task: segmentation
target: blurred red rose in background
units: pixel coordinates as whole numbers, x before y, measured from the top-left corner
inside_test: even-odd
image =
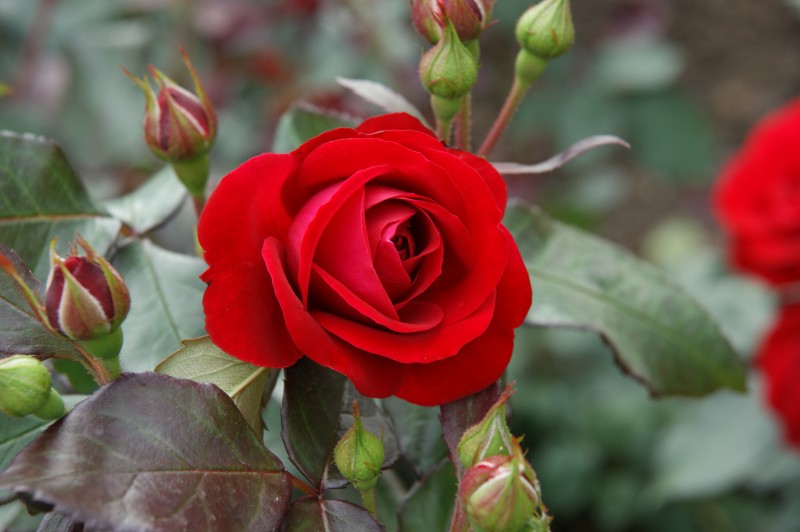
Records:
[[[775,286],[800,281],[800,98],[764,118],[751,132],[744,145],[725,168],[717,187],[715,200],[717,213],[731,237],[731,260],[740,269],[757,275]]]
[[[514,241],[501,222],[506,204],[506,188],[503,179],[485,159],[445,147],[430,130],[409,115],[395,114],[370,119],[355,129],[337,129],[315,137],[290,154],[266,154],[254,157],[226,176],[215,190],[203,212],[197,232],[209,267],[202,277],[209,284],[204,297],[207,330],[215,344],[233,356],[260,366],[288,367],[304,355],[350,378],[361,393],[373,397],[398,396],[416,404],[437,406],[481,390],[499,378],[510,360],[515,329],[523,320],[531,303],[531,283]]]
[[[785,436],[794,445],[800,448],[800,303],[782,307],[779,318],[762,345],[757,360],[758,365],[764,374],[767,400],[782,422]]]

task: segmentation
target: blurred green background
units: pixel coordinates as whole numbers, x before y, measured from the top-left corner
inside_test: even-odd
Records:
[[[589,135],[611,133],[630,141],[632,151],[604,147],[547,176],[508,178],[511,195],[542,205],[556,217],[612,239],[662,267],[707,307],[748,362],[775,313],[773,296],[764,287],[726,268],[723,239],[709,207],[709,191],[720,168],[759,117],[800,93],[800,1],[787,0],[594,0],[572,2],[578,42],[570,54],[553,62],[520,109],[492,159],[534,163]],[[336,85],[335,76],[372,79],[391,86],[425,110],[427,99],[415,71],[425,42],[411,30],[406,0],[0,0],[0,129],[44,135],[58,140],[95,197],[108,198],[132,190],[162,166],[142,142],[143,94],[120,72],[120,65],[141,76],[150,62],[181,83],[190,82],[177,48],[186,47],[219,114],[220,129],[212,160],[212,178],[216,180],[248,157],[270,149],[278,117],[298,101],[362,118],[380,112]],[[800,531],[800,452],[784,448],[777,422],[763,405],[759,376],[754,370],[747,396],[721,392],[705,399],[649,398],[644,388],[618,372],[610,352],[597,337],[579,331],[522,330],[509,374],[519,391],[513,399],[512,430],[525,436],[531,462],[540,476],[555,531]],[[482,37],[482,71],[474,94],[476,142],[481,140],[505,96],[516,49],[512,27],[528,2],[499,0],[493,15],[498,20]],[[194,215],[188,207],[156,236],[168,248],[191,252],[194,243],[184,237]]]

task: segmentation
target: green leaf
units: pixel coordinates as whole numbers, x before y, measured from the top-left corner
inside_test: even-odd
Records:
[[[206,382],[215,384],[231,398],[256,434],[262,434],[262,423],[260,414],[262,395],[270,376],[270,369],[253,365],[234,358],[228,355],[214,344],[209,337],[183,340],[184,346],[164,360],[155,368],[155,372],[175,377],[188,379],[198,382]]]
[[[0,486],[31,494],[36,500],[55,505],[61,511],[91,528],[164,531],[225,529],[259,531],[276,529],[288,509],[292,484],[277,458],[262,445],[228,396],[215,386],[152,373],[126,374],[101,389],[52,426],[17,456],[0,478]]]
[[[346,501],[322,499],[312,496],[297,499],[292,505],[282,525],[282,530],[294,532],[378,532],[384,530],[383,526],[372,518],[370,514],[364,509]]]
[[[49,270],[49,243],[56,236],[59,240],[59,251],[64,255],[67,243],[79,232],[99,253],[104,253],[116,238],[120,228],[120,222],[100,211],[91,202],[82,184],[73,171],[60,147],[52,141],[30,135],[19,135],[8,132],[0,132],[0,240],[15,250],[22,260],[41,278],[45,278]]]
[[[449,529],[451,515],[457,491],[457,478],[453,464],[448,461],[442,461],[430,474],[412,488],[399,510],[399,530],[406,532],[445,530]]]
[[[364,426],[373,433],[383,438],[385,448],[384,467],[392,463],[398,457],[398,448],[390,423],[372,399],[359,395],[343,375],[319,365],[307,358],[303,358],[286,370],[283,401],[281,409],[282,437],[290,459],[315,486],[328,488],[341,487],[345,482],[335,467],[329,468],[333,460],[333,450],[342,435],[353,422],[352,411],[353,398],[358,401]]]
[[[671,394],[702,395],[723,387],[745,391],[745,368],[717,326],[697,303],[655,267],[640,260],[615,245],[555,221],[536,209],[515,205],[506,212],[506,225],[515,236],[531,277],[535,298],[526,322],[534,325],[585,328],[601,334],[614,351],[617,362],[625,371],[648,387],[654,395]]]
[[[19,285],[0,268],[0,355],[28,354],[44,358],[56,355],[69,356],[76,359],[80,356],[74,346],[67,339],[48,330],[35,316]],[[41,283],[33,275],[12,250],[0,241],[0,254],[7,258],[22,280],[32,292],[43,298],[43,289]]]
[[[125,341],[119,357],[124,371],[149,371],[167,356],[181,347],[181,339],[204,336],[204,316],[202,308],[202,295],[206,286],[199,278],[206,264],[200,259],[167,251],[146,240],[133,242],[121,250],[114,259],[113,264],[123,276],[131,294],[131,309],[122,326]]]
[[[439,418],[439,413],[436,408],[418,406],[393,396],[381,401],[382,406],[389,416],[397,436],[400,453],[407,462],[412,465],[419,478],[423,476],[446,456],[447,449],[442,436],[442,431]]]
[[[187,192],[175,174],[171,166],[166,166],[133,192],[105,202],[104,206],[112,214],[134,229],[138,234],[142,234],[159,226],[173,216],[183,203],[187,196]]]
[[[309,104],[296,105],[283,114],[278,123],[272,148],[274,153],[289,153],[314,136],[336,128],[353,126],[355,121],[343,116],[325,112]]]

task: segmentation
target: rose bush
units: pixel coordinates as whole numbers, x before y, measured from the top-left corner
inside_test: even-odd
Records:
[[[374,398],[395,395],[419,405],[440,405],[479,391],[499,378],[510,360],[515,328],[522,323],[532,300],[529,277],[513,239],[501,222],[507,198],[504,180],[485,159],[444,146],[429,129],[407,114],[393,114],[370,119],[354,129],[335,129],[311,139],[290,154],[265,154],[252,158],[223,178],[204,209],[197,233],[209,267],[202,277],[209,285],[204,296],[207,330],[216,345],[235,357],[260,366],[288,367],[304,355],[350,378],[360,393]]]
[[[800,391],[797,386],[800,381],[800,303],[783,307],[778,320],[761,346],[757,361],[765,379],[767,400],[782,422],[786,438],[795,446],[800,447]]]
[[[766,117],[752,131],[744,145],[727,166],[723,172],[716,191],[716,207],[719,217],[731,236],[731,260],[737,267],[760,276],[775,285],[800,281],[800,182],[800,98]]]

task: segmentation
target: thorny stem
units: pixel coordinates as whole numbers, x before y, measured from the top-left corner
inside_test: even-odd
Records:
[[[477,156],[487,157],[490,155],[527,91],[531,84],[523,82],[516,77],[514,81],[501,110],[496,119],[491,129],[477,152]]]

